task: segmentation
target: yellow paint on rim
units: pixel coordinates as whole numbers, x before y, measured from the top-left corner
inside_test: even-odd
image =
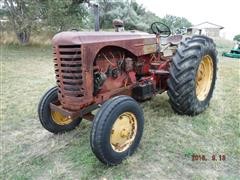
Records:
[[[118,152],[122,152],[129,148],[136,136],[137,130],[137,121],[136,117],[133,113],[129,112],[125,112],[119,116],[114,123],[112,127],[110,139],[111,146],[114,151]]]
[[[70,117],[68,117],[63,115],[59,112],[55,111],[51,111],[51,115],[54,122],[59,125],[65,125],[69,124],[74,120]]]
[[[208,55],[205,55],[201,60],[201,62],[200,62],[196,76],[196,95],[199,101],[201,101],[205,100],[209,93],[211,87],[213,76],[213,62],[212,58]]]

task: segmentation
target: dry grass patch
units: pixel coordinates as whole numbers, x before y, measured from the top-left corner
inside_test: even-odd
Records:
[[[1,139],[1,162],[0,179],[81,179],[105,179],[144,179],[148,178],[155,179],[223,179],[227,178],[234,179],[240,179],[239,167],[240,161],[240,129],[239,125],[240,119],[239,114],[240,110],[239,103],[240,91],[239,87],[240,81],[240,61],[227,58],[220,57],[217,85],[209,108],[203,113],[195,117],[181,116],[174,114],[169,104],[166,93],[153,98],[152,100],[141,104],[144,110],[145,120],[145,130],[140,146],[135,154],[118,166],[106,167],[97,160],[91,150],[89,142],[89,137],[91,126],[91,122],[83,121],[76,130],[60,135],[53,135],[42,128],[37,116],[37,105],[42,94],[49,88],[55,85],[51,47],[36,47],[1,46],[1,56],[3,69],[2,76],[2,114],[0,135]],[[193,162],[191,158],[193,153],[198,154],[203,154],[210,160],[206,162]],[[226,161],[210,162],[211,154],[226,154]]]

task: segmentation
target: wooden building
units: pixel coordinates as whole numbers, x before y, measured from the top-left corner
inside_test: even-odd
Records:
[[[224,28],[223,26],[217,25],[213,23],[207,22],[203,22],[203,23],[190,27],[187,30],[187,34],[191,35],[196,34],[204,35],[212,37],[219,37],[220,35],[220,30]]]

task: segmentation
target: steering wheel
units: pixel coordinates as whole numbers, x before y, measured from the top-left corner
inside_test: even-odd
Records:
[[[170,28],[165,24],[164,24],[160,22],[155,22],[151,24],[151,30],[152,30],[154,34],[157,34],[161,36],[159,37],[166,37],[170,36],[171,32]]]

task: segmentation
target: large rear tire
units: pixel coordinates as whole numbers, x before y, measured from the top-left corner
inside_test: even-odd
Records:
[[[57,94],[58,88],[56,87],[52,87],[54,88],[49,89],[42,97],[39,104],[38,109],[38,113],[40,121],[43,127],[47,130],[53,133],[60,133],[72,130],[81,122],[81,118],[72,119],[67,117],[66,117],[60,113],[59,112],[51,111],[50,107],[50,103],[56,102],[58,100],[58,96]]]
[[[172,63],[170,69],[170,76],[168,80],[168,94],[170,99],[170,103],[174,111],[180,114],[191,115],[196,115],[204,111],[208,106],[213,93],[217,75],[217,54],[216,47],[212,39],[205,36],[194,36],[191,38],[187,38],[181,42],[173,58]]]
[[[138,146],[142,136],[144,124],[144,118],[142,110],[136,101],[132,98],[128,96],[118,96],[113,98],[106,101],[97,113],[94,119],[90,138],[91,146],[93,152],[99,160],[105,164],[110,165],[116,165],[122,162],[122,160],[131,155],[132,155]]]

